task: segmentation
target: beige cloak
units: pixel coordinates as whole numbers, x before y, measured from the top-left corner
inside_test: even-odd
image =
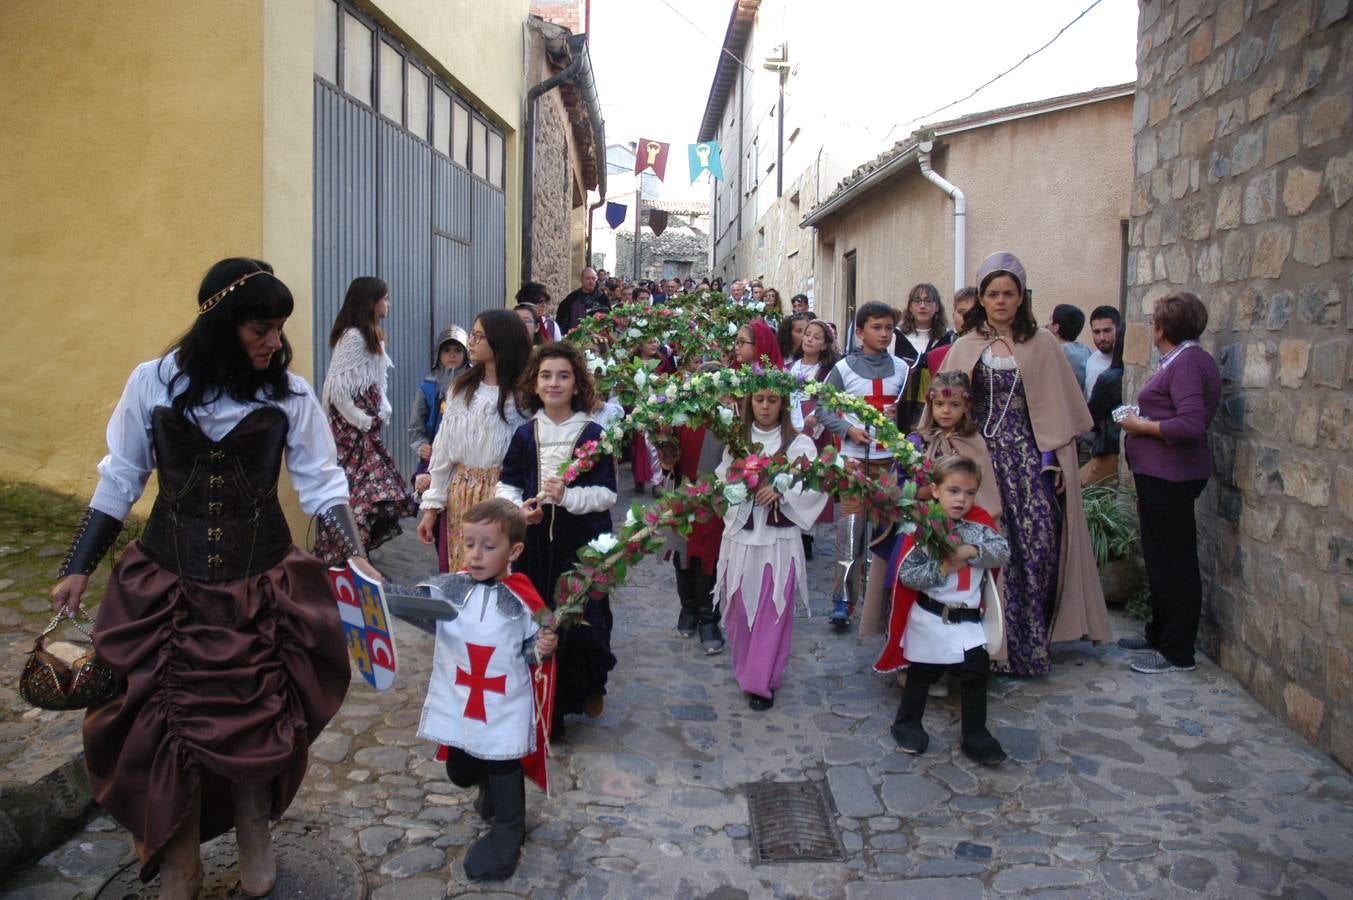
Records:
[[[1100,643],[1111,639],[1106,608],[1083,509],[1075,439],[1094,425],[1083,394],[1055,336],[1041,328],[1027,341],[1013,343],[1013,352],[1020,370],[1035,440],[1040,452],[1054,452],[1065,483],[1064,516],[1051,642],[1089,639]],[[940,371],[963,371],[971,377],[982,353],[995,339],[972,331],[956,340],[945,357]]]

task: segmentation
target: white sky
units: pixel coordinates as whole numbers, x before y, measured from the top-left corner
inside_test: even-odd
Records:
[[[906,125],[907,121],[963,96],[1050,39],[1094,0],[950,0],[938,3],[913,0],[788,0],[793,16],[821,10],[823,40],[836,40],[849,49],[858,71],[844,73],[857,88],[840,91],[840,134],[850,148],[845,165],[855,166],[907,136],[920,125],[983,110],[1135,80],[1137,0],[1103,0],[1050,47],[968,101]],[[734,0],[591,0],[591,50],[609,143],[624,143],[644,138],[672,143],[663,195],[708,197],[708,187],[689,184],[686,144],[695,143]]]

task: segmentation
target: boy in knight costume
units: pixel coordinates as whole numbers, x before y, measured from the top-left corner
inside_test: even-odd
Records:
[[[515,870],[525,832],[525,776],[546,789],[545,749],[552,703],[553,660],[542,663],[556,648],[558,638],[552,630],[540,628],[531,616],[545,606],[526,575],[509,573],[510,564],[523,552],[526,524],[521,512],[509,500],[491,499],[473,506],[464,517],[464,572],[439,576],[419,586],[426,595],[446,602],[450,609],[439,611],[432,673],[417,735],[440,743],[449,778],[460,787],[478,787],[474,810],[493,827],[470,847],[463,862],[466,875],[474,881],[508,879]]]
[[[1002,747],[986,726],[986,691],[991,663],[982,622],[982,585],[984,574],[994,579],[1009,557],[1009,545],[995,528],[991,516],[974,502],[982,479],[980,465],[964,456],[943,457],[929,477],[937,499],[962,543],[949,555],[940,559],[908,534],[888,569],[897,571],[887,642],[874,670],[889,673],[909,664],[902,698],[891,732],[903,752],[923,754],[930,740],[921,723],[930,686],[946,673],[953,673],[961,685],[961,751],[978,764],[994,765],[1007,759]]]
[[[867,302],[858,309],[855,322],[855,333],[861,349],[836,363],[825,382],[838,390],[862,398],[885,415],[896,417],[898,399],[905,388],[909,371],[906,362],[888,352],[896,322],[892,309],[883,303]],[[842,499],[836,526],[836,555],[838,567],[833,588],[833,607],[827,619],[839,630],[848,626],[863,587],[862,570],[867,550],[863,545],[866,516],[860,498]],[[893,453],[877,442],[857,417],[838,414],[819,405],[816,414],[818,422],[841,440],[841,451],[846,458],[861,466],[873,478],[881,477],[893,463]]]

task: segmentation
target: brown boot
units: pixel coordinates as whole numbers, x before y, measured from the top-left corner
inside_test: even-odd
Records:
[[[159,871],[160,893],[161,900],[196,900],[201,890],[204,875],[200,855],[200,832],[201,796],[199,792],[179,829],[170,839],[165,846]]]
[[[239,860],[241,891],[252,897],[264,897],[270,893],[276,882],[277,866],[269,826],[272,791],[270,784],[256,785],[233,784],[232,791],[237,842],[239,847]]]

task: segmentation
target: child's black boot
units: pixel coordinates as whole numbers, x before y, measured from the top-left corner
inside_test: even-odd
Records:
[[[981,765],[996,765],[1006,760],[1007,756],[997,739],[989,731],[986,724],[989,657],[984,647],[967,651],[959,676],[960,684],[962,751],[968,758]]]
[[[928,746],[929,739],[922,723],[929,686],[932,680],[922,668],[920,664],[913,664],[908,671],[900,703],[891,732],[901,750],[913,754],[923,754]]]
[[[524,778],[519,760],[488,762],[487,788],[495,815],[492,827],[469,848],[464,861],[464,870],[470,881],[505,880],[514,875],[525,833],[525,797]]]
[[[695,581],[699,574],[699,567],[691,561],[687,561],[690,565],[682,567],[679,560],[674,560],[677,592],[681,607],[677,624],[678,634],[684,638],[690,638],[695,636],[699,622],[698,599]]]

